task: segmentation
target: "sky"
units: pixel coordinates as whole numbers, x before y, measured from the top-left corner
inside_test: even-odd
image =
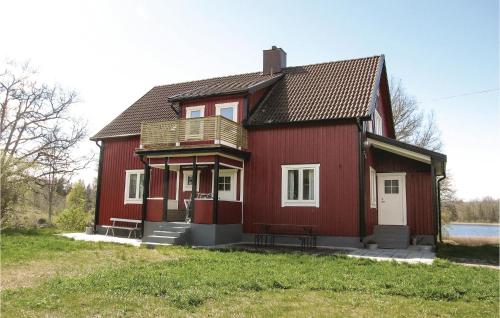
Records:
[[[287,51],[287,66],[301,65],[382,54],[386,57],[388,75],[401,80],[407,92],[419,101],[419,107],[434,114],[444,145],[442,150],[448,157],[448,167],[459,197],[467,200],[487,196],[500,197],[500,173],[497,167],[500,160],[499,69],[499,2],[494,0],[468,1],[242,1],[67,1],[0,1],[1,17],[0,63],[13,59],[20,62],[29,60],[38,70],[41,78],[48,83],[56,83],[79,92],[80,101],[75,107],[72,114],[88,122],[89,135],[93,135],[154,86],[158,85],[261,70],[262,50],[275,45]],[[86,139],[76,151],[80,154],[97,153],[98,147]],[[94,166],[76,176],[88,182],[98,174]]]

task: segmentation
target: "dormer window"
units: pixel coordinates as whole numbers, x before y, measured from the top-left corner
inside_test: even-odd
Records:
[[[215,104],[216,110],[216,114],[231,120],[237,122],[238,104],[237,102],[233,102],[229,103]]]
[[[204,117],[204,112],[205,106],[203,105],[199,106],[195,106],[187,107],[186,110],[186,118],[197,118]]]

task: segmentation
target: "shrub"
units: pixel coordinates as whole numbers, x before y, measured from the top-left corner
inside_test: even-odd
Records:
[[[57,215],[55,223],[61,229],[67,231],[84,231],[85,227],[91,220],[91,215],[87,212],[81,207],[72,207],[65,209]]]

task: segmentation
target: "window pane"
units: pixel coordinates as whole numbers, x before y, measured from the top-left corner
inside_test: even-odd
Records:
[[[391,192],[391,187],[389,186],[385,186],[384,189],[385,194],[390,194]]]
[[[298,200],[298,194],[299,186],[298,181],[299,171],[297,170],[289,170],[288,173],[288,196],[287,194],[288,200]]]
[[[229,184],[231,181],[231,177],[225,177],[224,182]]]
[[[230,187],[230,183],[226,183],[225,186],[225,191],[230,191],[231,190]]]
[[[232,107],[225,107],[220,109],[220,115],[228,119],[233,120],[234,116],[234,108]]]
[[[218,190],[224,191],[224,184],[223,183],[219,183],[218,186]]]
[[[197,118],[201,117],[201,110],[192,110],[194,111],[190,111],[190,118]]]
[[[384,186],[386,187],[390,187],[391,185],[391,180],[384,180]]]
[[[303,170],[303,200],[314,200],[314,170],[312,169],[307,169]]]
[[[144,184],[144,174],[142,173],[138,175],[140,176],[139,179],[139,194],[137,198],[142,198],[143,194]]]
[[[192,184],[193,179],[192,176],[187,176],[187,185],[191,186]]]
[[[137,178],[137,174],[130,174],[129,177],[129,184],[128,195],[130,199],[135,199],[136,197]]]
[[[394,187],[398,187],[399,185],[399,180],[392,180],[392,186]]]

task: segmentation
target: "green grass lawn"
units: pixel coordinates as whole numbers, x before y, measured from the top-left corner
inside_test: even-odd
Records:
[[[42,231],[2,232],[2,270],[1,317],[22,317],[139,316],[147,317],[170,316],[267,316],[392,317],[405,316],[426,317],[494,317],[498,316],[499,270],[458,265],[444,260],[437,260],[434,265],[415,265],[354,259],[339,255],[322,256],[296,253],[262,253],[209,251],[178,247],[159,248],[154,250],[110,244],[78,242],[56,236],[49,230]]]

